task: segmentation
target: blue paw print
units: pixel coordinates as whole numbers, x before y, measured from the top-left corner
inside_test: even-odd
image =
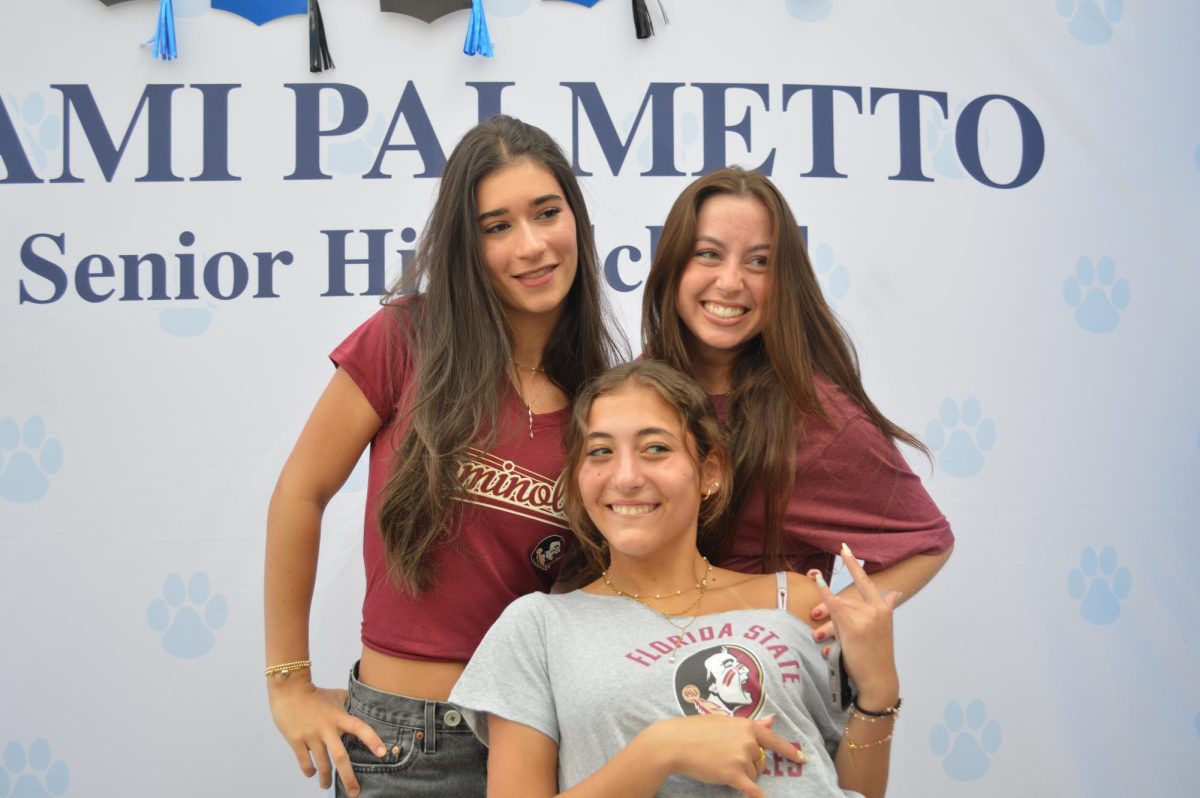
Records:
[[[692,147],[699,141],[700,133],[699,119],[694,112],[688,111],[682,115],[675,143],[675,153],[676,165],[681,168],[686,163]],[[645,169],[649,169],[652,164],[652,136],[643,134],[637,153],[638,163]],[[625,126],[627,130],[631,128],[635,117],[632,113],[625,117]]]
[[[1130,594],[1132,582],[1131,573],[1128,567],[1118,567],[1118,556],[1113,546],[1105,546],[1098,556],[1091,546],[1084,548],[1080,558],[1080,565],[1070,573],[1068,580],[1068,590],[1072,598],[1080,601],[1080,614],[1087,622],[1099,625],[1112,623],[1119,618],[1121,607],[1121,601]]]
[[[486,7],[486,11],[489,16],[514,17],[522,14],[527,10],[530,0],[488,0]]]
[[[990,756],[998,751],[1001,741],[1001,728],[995,720],[988,720],[984,704],[980,699],[974,699],[967,706],[965,714],[959,701],[951,701],[945,707],[943,723],[934,727],[930,734],[930,747],[932,752],[943,759],[943,769],[947,776],[958,781],[971,781],[983,777],[990,767]]]
[[[979,401],[973,395],[963,400],[961,406],[951,397],[944,398],[939,409],[939,418],[929,423],[926,429],[925,442],[934,453],[941,469],[949,475],[963,477],[975,475],[981,471],[985,462],[985,454],[995,445],[997,432],[994,422],[989,418],[983,420]]]
[[[19,427],[15,419],[8,417],[0,420],[0,497],[12,502],[27,503],[39,500],[47,493],[50,482],[47,476],[57,472],[63,463],[63,451],[60,442],[55,438],[47,439],[44,421],[40,416],[31,416]]]
[[[1124,278],[1117,279],[1115,265],[1110,257],[1102,257],[1094,266],[1090,258],[1083,256],[1077,262],[1075,275],[1067,278],[1063,286],[1063,298],[1069,306],[1076,308],[1075,319],[1078,326],[1087,331],[1097,333],[1110,332],[1116,328],[1120,319],[1120,314],[1130,303],[1130,286]]]
[[[832,246],[823,242],[813,250],[812,257],[813,266],[821,284],[822,290],[829,305],[836,309],[838,303],[848,295],[850,281],[849,272],[842,266],[835,263]]]
[[[1103,12],[1097,0],[1055,0],[1056,7],[1060,15],[1068,19],[1068,29],[1073,38],[1082,43],[1090,45],[1104,45],[1111,39],[1113,32],[1113,23],[1119,22],[1123,15],[1123,0],[1103,0]]]
[[[167,576],[164,582],[162,598],[157,598],[150,603],[147,614],[148,625],[156,632],[163,632],[162,641],[164,649],[173,656],[183,658],[194,658],[203,656],[212,650],[216,639],[212,630],[219,630],[228,620],[228,604],[222,595],[210,596],[209,577],[203,572],[197,572],[189,579],[186,590],[181,576],[174,573]],[[203,619],[198,610],[202,606]]]
[[[64,795],[69,784],[69,772],[66,764],[60,760],[54,760],[50,744],[44,739],[37,739],[29,746],[28,751],[17,741],[11,741],[5,747],[3,753],[3,767],[0,771],[0,798],[46,798]]]
[[[58,151],[61,145],[61,118],[55,114],[47,114],[44,97],[39,93],[33,92],[20,101],[10,93],[7,97],[11,117],[16,125],[25,150],[32,158],[38,173],[44,173],[47,167],[50,153]]]
[[[820,21],[828,17],[832,9],[832,0],[786,0],[785,4],[788,14],[797,19],[811,22]]]
[[[213,320],[213,314],[211,310],[217,306],[209,302],[207,306],[195,305],[168,308],[159,312],[158,322],[161,329],[165,332],[176,337],[193,337],[203,334],[211,327]]]
[[[387,131],[388,123],[382,113],[376,113],[370,130],[354,138],[346,139],[341,137],[326,144],[327,166],[330,171],[341,174],[360,175],[367,173],[374,163]],[[332,125],[338,124],[343,118],[344,106],[339,94],[332,93],[325,100],[325,120]]]

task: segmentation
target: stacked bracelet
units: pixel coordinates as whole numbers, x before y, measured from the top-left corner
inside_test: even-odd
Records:
[[[898,699],[894,705],[878,712],[861,708],[855,699],[852,703],[852,716],[856,716],[873,724],[883,719],[891,718],[894,722],[899,716],[902,703],[902,699]],[[867,749],[887,743],[892,740],[894,729],[881,739],[866,743],[857,743],[852,740],[849,734],[849,727],[850,715],[846,720],[846,725],[843,731],[843,738],[848,751],[851,764],[853,764],[853,754],[855,750]]]
[[[286,680],[292,672],[298,671],[304,669],[311,669],[312,664],[311,660],[300,660],[267,667],[264,671],[264,676],[268,678],[277,674]]]

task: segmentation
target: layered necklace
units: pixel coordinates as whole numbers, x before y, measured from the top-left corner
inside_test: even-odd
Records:
[[[520,398],[522,402],[527,407],[529,436],[531,440],[534,438],[533,415],[532,404],[526,400],[521,388],[519,373],[516,386]],[[513,360],[513,364],[515,368],[532,372],[535,376],[538,373],[545,373],[544,369],[540,366],[525,366],[520,364]]]
[[[665,595],[681,596],[686,592],[697,591],[697,597],[690,605],[678,613],[668,614],[649,604],[642,594],[623,591],[616,587],[608,577],[606,571],[602,571],[601,577],[604,584],[618,596],[627,598],[638,603],[659,615],[678,631],[679,635],[675,636],[674,646],[668,659],[670,663],[675,663],[677,652],[682,642],[682,637],[698,618],[699,614],[692,614],[686,623],[680,624],[674,618],[687,616],[699,607],[704,597],[712,567],[707,558],[701,557],[705,565],[703,576],[693,587],[667,591]],[[660,600],[664,593],[655,593],[652,598]]]

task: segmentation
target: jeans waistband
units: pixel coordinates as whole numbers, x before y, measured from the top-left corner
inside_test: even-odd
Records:
[[[350,672],[349,687],[349,711],[355,715],[370,717],[383,722],[403,727],[415,728],[422,732],[417,738],[423,742],[422,747],[429,753],[436,749],[436,738],[439,733],[472,733],[462,712],[457,706],[448,702],[415,698],[381,691],[363,684],[358,678],[358,664]]]

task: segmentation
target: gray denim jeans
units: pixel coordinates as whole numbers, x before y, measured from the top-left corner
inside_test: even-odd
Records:
[[[360,798],[483,798],[486,794],[486,748],[473,733],[459,709],[450,703],[411,698],[375,690],[357,681],[357,664],[349,679],[349,713],[370,725],[381,738],[389,751],[381,760],[355,737],[347,734],[342,737],[361,788]],[[335,781],[337,798],[347,798],[340,778]]]

